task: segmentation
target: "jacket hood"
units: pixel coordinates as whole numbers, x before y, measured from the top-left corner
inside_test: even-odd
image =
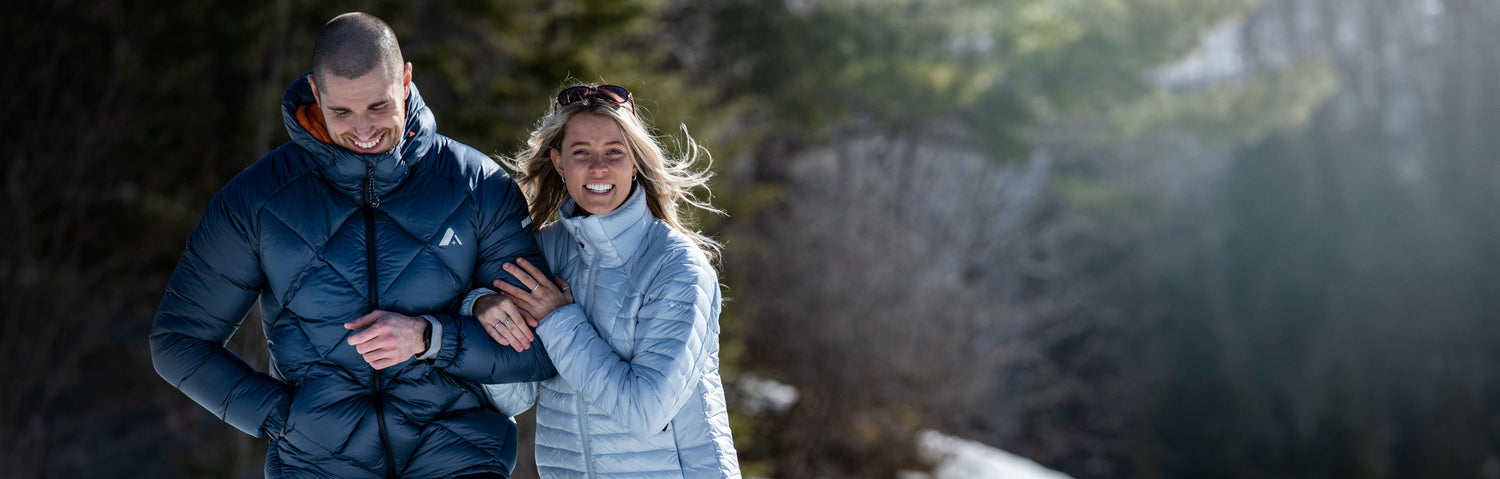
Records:
[[[576,216],[579,212],[576,202],[570,197],[565,198],[559,209],[562,224],[582,246],[582,255],[589,262],[596,262],[604,267],[616,267],[624,263],[625,259],[632,257],[643,242],[643,238],[647,230],[645,226],[655,220],[647,206],[644,188],[634,185],[631,195],[615,210],[603,215]]]
[[[329,136],[308,80],[312,75],[308,72],[298,78],[286,89],[281,104],[284,124],[293,143],[308,152],[324,176],[342,190],[358,196],[363,181],[369,174],[372,165],[376,195],[383,195],[396,188],[406,177],[412,165],[424,157],[437,141],[435,117],[422,99],[414,82],[409,87],[406,102],[406,121],[402,137],[396,148],[383,154],[362,154],[353,152],[328,141]]]

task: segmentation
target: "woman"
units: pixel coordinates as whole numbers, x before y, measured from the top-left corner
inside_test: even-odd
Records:
[[[537,402],[536,462],[541,476],[728,477],[740,475],[729,426],[719,366],[720,287],[711,262],[720,245],[682,224],[677,209],[684,204],[717,212],[689,195],[691,189],[705,184],[708,174],[690,169],[700,149],[689,137],[687,157],[669,158],[636,111],[630,91],[615,85],[584,85],[563,89],[554,99],[554,106],[530,135],[527,151],[510,163],[529,199],[531,225],[542,225],[558,214],[558,220],[541,227],[536,236],[557,283],[525,261],[503,266],[528,289],[496,281],[503,294],[477,289],[466,302],[496,341],[525,348],[534,329],[558,370],[558,376],[540,383],[486,386],[506,414],[520,413]]]

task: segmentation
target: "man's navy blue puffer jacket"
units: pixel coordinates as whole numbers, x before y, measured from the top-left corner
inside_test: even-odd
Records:
[[[225,421],[244,432],[270,438],[266,467],[267,477],[440,477],[481,472],[511,473],[516,455],[514,422],[494,410],[478,384],[542,380],[556,374],[539,341],[523,354],[493,342],[474,319],[453,314],[464,293],[497,278],[512,279],[500,266],[521,256],[547,270],[531,233],[524,226],[526,203],[515,183],[484,154],[436,133],[434,119],[413,85],[409,90],[405,138],[392,153],[364,156],[329,143],[305,75],[289,86],[282,103],[283,118],[292,139],[239,174],[210,201],[171,278],[149,337],[156,369],[164,379]],[[353,333],[342,326],[374,309],[434,317],[440,322],[431,343],[437,354],[375,372],[346,340]],[[224,347],[257,297],[272,359],[271,374],[260,373]]]

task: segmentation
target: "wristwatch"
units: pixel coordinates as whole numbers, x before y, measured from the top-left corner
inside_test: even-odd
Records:
[[[432,326],[430,321],[425,329],[424,327],[423,340],[424,348],[421,352],[417,353],[417,357],[427,353],[430,349],[431,340],[432,334]]]

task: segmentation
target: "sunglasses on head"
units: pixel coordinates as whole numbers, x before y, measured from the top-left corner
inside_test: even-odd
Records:
[[[615,85],[605,84],[594,86],[575,86],[564,89],[557,94],[554,100],[556,106],[567,106],[591,98],[598,98],[616,106],[622,105],[629,102],[633,111],[633,99],[631,93],[623,87]]]

